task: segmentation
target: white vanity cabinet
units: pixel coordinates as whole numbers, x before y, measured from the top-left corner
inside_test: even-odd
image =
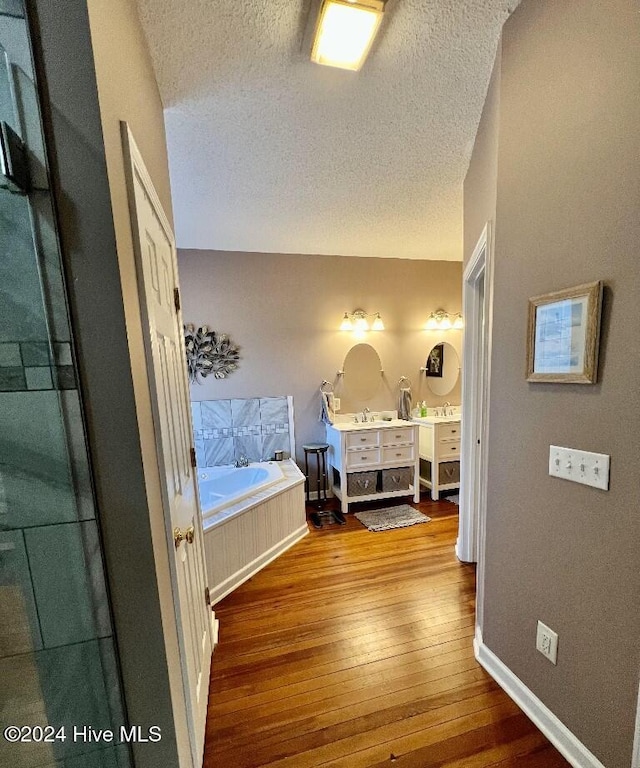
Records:
[[[419,446],[420,470],[420,483],[430,489],[433,500],[438,500],[441,491],[460,488],[460,478],[461,420],[459,415],[448,418],[440,417],[423,417],[414,419],[419,425]]]
[[[418,425],[395,419],[391,423],[380,422],[363,424],[337,423],[326,427],[327,442],[329,446],[328,454],[329,472],[333,492],[341,501],[342,513],[348,513],[348,504],[354,502],[413,495],[414,501],[418,503],[420,490],[418,448],[417,443]]]

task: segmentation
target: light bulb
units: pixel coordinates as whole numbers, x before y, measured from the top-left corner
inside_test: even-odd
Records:
[[[347,313],[345,311],[340,327],[340,331],[353,331],[353,325]]]

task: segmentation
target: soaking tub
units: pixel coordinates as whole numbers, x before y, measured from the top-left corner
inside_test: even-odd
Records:
[[[206,527],[207,521],[216,517],[220,511],[246,498],[253,496],[259,491],[283,480],[284,475],[280,466],[281,462],[264,462],[251,464],[246,467],[236,467],[232,465],[208,468],[198,472],[198,482],[200,499],[204,522]]]
[[[247,467],[225,466],[198,470],[199,491],[203,517],[205,558],[211,599],[214,604],[256,573],[307,534],[304,494],[304,476],[294,461],[252,463]]]

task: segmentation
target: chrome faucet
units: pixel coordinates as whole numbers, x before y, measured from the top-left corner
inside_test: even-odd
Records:
[[[235,466],[236,468],[245,467],[249,466],[249,459],[243,454],[241,454],[239,458],[235,460]]]
[[[362,419],[363,423],[367,423],[368,419],[367,415],[370,413],[370,409],[367,407],[365,407],[362,412]]]

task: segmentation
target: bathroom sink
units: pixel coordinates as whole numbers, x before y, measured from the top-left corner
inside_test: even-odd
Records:
[[[412,420],[414,422],[428,424],[440,423],[447,422],[461,422],[461,415],[460,413],[450,416],[437,416],[417,417],[413,417]]]
[[[379,420],[355,423],[356,422],[339,422],[334,424],[333,426],[340,431],[345,431],[369,429],[392,428],[397,428],[401,426],[408,426],[412,423],[399,419],[394,419],[390,420]]]

